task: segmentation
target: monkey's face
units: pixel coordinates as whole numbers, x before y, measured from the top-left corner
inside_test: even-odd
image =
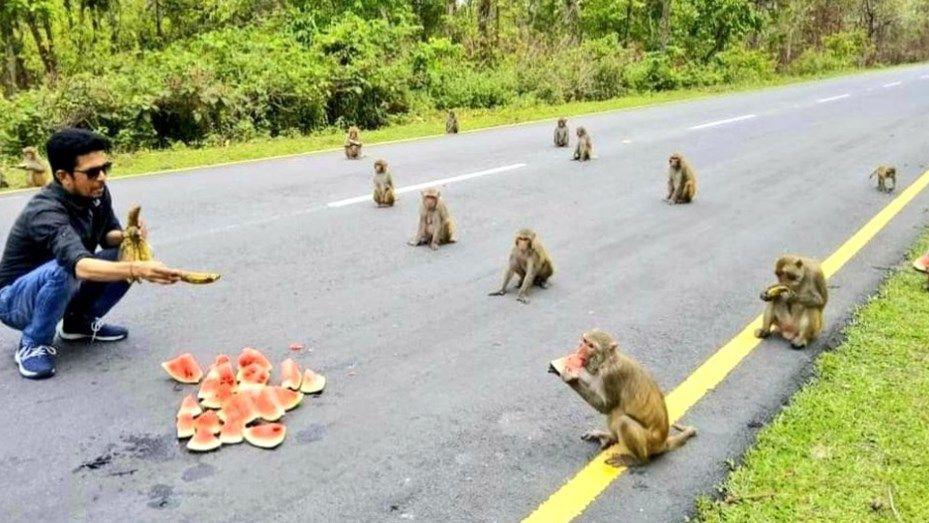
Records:
[[[423,196],[423,204],[427,210],[435,210],[437,203],[437,197],[433,196]]]
[[[578,137],[583,137],[585,134],[586,136],[586,130],[583,128],[578,128],[576,132],[576,133]]]
[[[798,259],[796,260],[782,259],[783,263],[778,263],[775,272],[779,283],[794,289],[803,281],[804,275],[804,267],[802,261]]]
[[[562,128],[566,127],[566,121],[564,120],[559,120],[557,124],[558,128]]]
[[[671,156],[669,159],[669,164],[671,168],[676,169],[674,170],[680,169],[681,163],[681,161],[680,157],[676,156]]]
[[[524,236],[520,236],[516,238],[516,245],[518,249],[522,252],[527,252],[531,247],[531,238]]]
[[[374,169],[376,174],[383,174],[386,170],[386,164],[382,163],[375,163],[374,165]]]

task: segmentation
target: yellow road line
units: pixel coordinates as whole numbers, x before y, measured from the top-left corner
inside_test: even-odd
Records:
[[[676,388],[667,395],[666,401],[670,418],[674,424],[694,405],[719,384],[760,342],[754,335],[754,331],[762,324],[760,315],[701,365]],[[611,467],[604,462],[613,452],[608,449],[597,456],[543,503],[523,521],[534,523],[567,522],[580,515],[608,486],[627,469]],[[872,218],[821,264],[827,278],[833,276],[850,260],[912,200],[929,184],[928,170]]]

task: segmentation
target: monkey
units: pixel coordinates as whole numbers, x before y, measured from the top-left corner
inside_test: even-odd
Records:
[[[375,174],[373,179],[374,183],[374,187],[373,198],[378,207],[387,206],[389,207],[394,205],[395,201],[394,183],[386,161],[381,159],[374,162],[374,168]]]
[[[9,187],[9,185],[7,182],[4,177],[4,173],[2,169],[0,169],[0,189]]]
[[[877,190],[890,193],[896,188],[896,167],[881,165],[868,177],[871,178],[877,177]],[[887,179],[893,182],[893,186],[888,186]]]
[[[27,184],[31,187],[42,187],[48,183],[48,172],[49,168],[47,164],[38,154],[37,148],[31,146],[23,149],[23,162],[17,166],[20,169],[27,171]]]
[[[775,274],[779,282],[770,286],[761,293],[761,299],[766,302],[763,318],[763,326],[755,332],[757,338],[767,338],[775,328],[796,349],[804,348],[819,335],[823,326],[823,311],[828,300],[828,293],[824,274],[819,263],[813,259],[792,255],[783,255],[776,261]]]
[[[567,147],[569,144],[569,130],[567,126],[567,119],[563,117],[558,119],[554,134],[554,143],[556,147]]]
[[[355,125],[349,128],[348,133],[344,147],[346,156],[349,159],[358,159],[361,154],[362,143],[359,136],[360,130]]]
[[[446,122],[446,134],[457,134],[459,131],[459,125],[455,112],[449,109]]]
[[[576,134],[578,139],[573,159],[575,160],[584,161],[590,160],[593,154],[593,145],[589,135],[584,127],[577,127]]]
[[[526,228],[519,230],[516,235],[500,290],[490,293],[489,296],[504,296],[507,292],[507,286],[515,273],[521,278],[517,285],[519,289],[517,300],[525,304],[529,303],[527,296],[528,290],[532,285],[536,285],[544,289],[548,287],[548,279],[554,274],[554,267],[546,250],[534,231]]]
[[[428,244],[432,250],[437,250],[440,244],[457,242],[455,224],[442,197],[439,189],[432,187],[421,191],[422,202],[419,213],[419,221],[418,230],[408,245],[415,246]]]
[[[596,410],[607,417],[607,430],[590,430],[582,436],[582,440],[598,442],[603,450],[616,443],[621,445],[618,452],[607,459],[606,463],[615,467],[647,464],[651,457],[677,449],[697,433],[695,428],[674,424],[679,434],[671,435],[664,395],[650,374],[637,362],[621,353],[617,344],[609,333],[594,328],[582,335],[580,344],[572,355],[550,364],[549,371],[558,375],[590,405]],[[554,363],[565,360],[560,369]]]
[[[687,160],[681,153],[674,153],[669,158],[669,164],[667,188],[668,190],[665,201],[670,204],[691,203],[696,193],[696,173]]]

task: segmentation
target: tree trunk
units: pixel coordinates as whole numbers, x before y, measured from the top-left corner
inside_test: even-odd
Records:
[[[623,39],[623,44],[627,46],[632,23],[633,0],[627,0],[627,4],[625,22],[624,32]]]
[[[47,76],[51,79],[57,78],[57,70],[55,58],[53,54],[53,50],[50,45],[47,46],[41,34],[38,23],[33,12],[28,12],[26,18],[27,25],[35,43]]]
[[[160,0],[154,0],[155,19],[156,27],[156,35],[160,43],[163,39],[163,30],[161,8],[161,4]]]
[[[666,50],[668,44],[670,33],[670,24],[671,4],[672,0],[662,0],[661,8],[662,7],[660,24],[659,28],[660,40],[660,47],[662,51]]]

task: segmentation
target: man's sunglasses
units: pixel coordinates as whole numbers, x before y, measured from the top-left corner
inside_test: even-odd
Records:
[[[90,179],[96,179],[100,174],[104,172],[109,173],[112,168],[112,162],[107,162],[102,165],[90,168],[86,170],[74,169],[74,172],[78,172],[86,175]]]

